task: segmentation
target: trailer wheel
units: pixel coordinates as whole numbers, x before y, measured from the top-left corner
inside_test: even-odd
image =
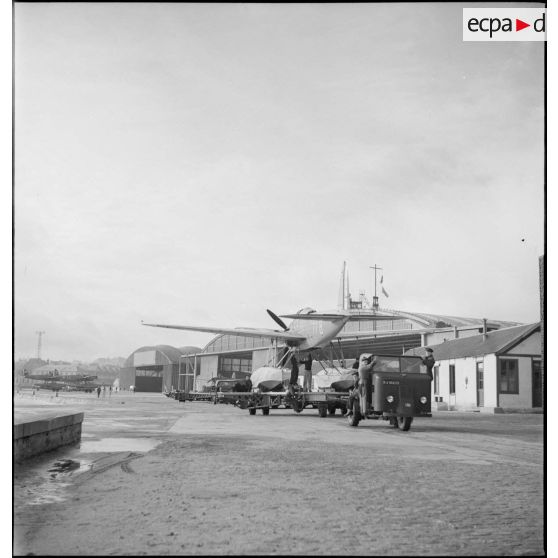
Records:
[[[361,416],[360,413],[360,405],[358,399],[354,399],[356,400],[353,403],[353,413],[348,417],[348,421],[350,426],[357,427],[360,421]]]
[[[268,407],[263,407],[262,410],[262,414],[266,416],[269,415],[270,412],[270,408]]]
[[[399,429],[403,431],[407,431],[410,429],[413,418],[411,417],[397,417],[397,425]]]
[[[318,408],[319,416],[322,418],[326,417],[328,412],[328,410],[327,406],[323,405],[319,405]]]
[[[255,415],[256,413],[256,409],[254,408],[249,408],[249,414],[251,415]]]
[[[328,408],[328,411],[330,415],[335,415],[336,411],[336,407],[333,406]]]

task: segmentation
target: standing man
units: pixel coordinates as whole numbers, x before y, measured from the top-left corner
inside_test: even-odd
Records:
[[[306,392],[310,392],[312,389],[312,365],[313,359],[311,353],[309,353],[302,362],[304,363],[304,375],[303,390]]]
[[[294,354],[291,358],[291,376],[289,380],[289,391],[292,395],[294,389],[295,388],[293,387],[298,385],[298,362]]]
[[[370,354],[361,354],[359,359],[353,364],[353,368],[355,377],[355,385],[349,397],[348,405],[349,415],[353,414],[352,413],[354,399],[359,397],[359,393],[364,396],[365,406],[361,409],[361,413],[365,416],[370,405],[371,395],[371,380],[372,370],[376,363],[376,358]],[[358,362],[358,371],[356,365]],[[358,380],[357,377],[357,371],[358,373]]]
[[[425,357],[421,357],[422,362],[425,366],[426,368],[426,372],[430,377],[431,380],[433,380],[433,368],[436,362],[433,356],[433,350],[430,348],[426,348],[427,355]]]
[[[97,396],[99,399],[101,391],[101,386],[98,386],[96,392],[97,390]]]
[[[372,371],[376,363],[376,358],[371,353],[366,355],[361,355],[358,371],[359,377],[359,383],[362,387],[361,388],[366,404],[363,410],[365,414],[369,409],[371,402],[371,385]]]

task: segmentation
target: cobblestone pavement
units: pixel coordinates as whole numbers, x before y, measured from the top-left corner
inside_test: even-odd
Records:
[[[273,410],[269,416],[253,415],[230,406],[201,403],[180,404],[168,399],[136,396],[121,403],[82,402],[86,415],[83,440],[115,441],[114,451],[92,454],[73,448],[36,460],[17,472],[15,522],[16,554],[236,554],[405,555],[539,555],[543,553],[543,417],[539,415],[482,415],[475,413],[436,413],[432,419],[416,419],[409,433],[398,431],[382,421],[365,421],[353,429],[339,415],[322,419],[308,409],[298,416],[287,410]],[[31,506],[30,473],[45,467],[60,455],[100,465],[65,479],[58,500]],[[129,453],[125,439],[154,439],[158,445],[149,451]],[[38,483],[31,492],[46,489]]]

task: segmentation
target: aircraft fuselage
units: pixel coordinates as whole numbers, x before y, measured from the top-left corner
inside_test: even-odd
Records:
[[[349,316],[342,316],[338,319],[330,320],[312,320],[304,319],[298,320],[296,319],[290,324],[289,331],[297,335],[307,338],[296,346],[301,351],[322,348],[328,345],[337,335],[343,328],[349,319]]]

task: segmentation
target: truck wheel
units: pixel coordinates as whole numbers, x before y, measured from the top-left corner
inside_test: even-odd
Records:
[[[292,408],[294,411],[294,412],[298,413],[302,412],[303,408],[301,401],[295,400],[292,403]]]
[[[347,414],[347,410],[346,406],[342,406],[340,410],[340,411],[343,416]]]
[[[330,415],[335,415],[336,411],[336,407],[330,407],[329,406],[328,411]]]
[[[350,426],[357,427],[360,421],[361,416],[360,415],[360,405],[358,399],[354,399],[356,400],[353,403],[353,413],[348,417],[348,421]]]
[[[397,417],[397,425],[399,429],[403,431],[407,431],[410,429],[412,421],[412,417]]]
[[[266,416],[269,415],[270,411],[270,408],[269,407],[266,407],[262,408],[262,414]]]
[[[392,417],[388,420],[390,420],[390,425],[394,427],[394,428],[398,428],[398,422],[397,417]]]
[[[251,415],[255,415],[256,413],[256,409],[254,408],[250,408],[249,410],[249,414]]]
[[[320,417],[323,418],[327,416],[328,410],[327,406],[323,405],[319,405],[318,408],[318,412]]]

